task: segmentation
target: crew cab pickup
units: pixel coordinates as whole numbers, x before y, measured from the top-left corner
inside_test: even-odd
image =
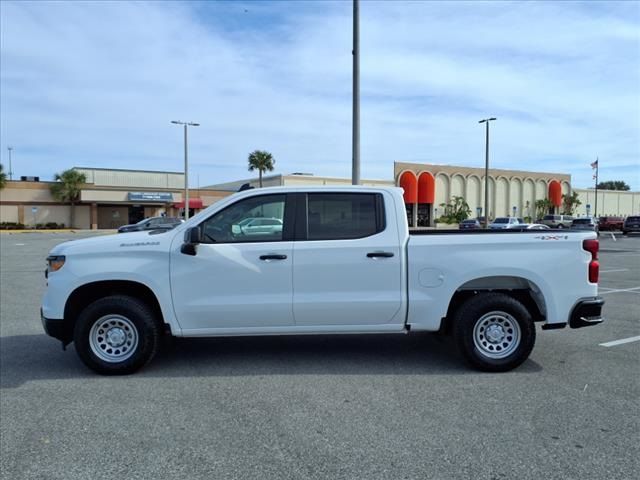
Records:
[[[117,234],[67,242],[54,247],[48,256],[47,287],[41,312],[45,332],[67,344],[73,342],[80,359],[90,368],[102,374],[124,374],[134,372],[153,358],[163,334],[185,337],[257,335],[344,334],[432,332],[452,334],[461,353],[472,366],[487,371],[507,371],[526,361],[534,346],[537,322],[545,330],[569,327],[577,328],[601,323],[603,300],[597,296],[598,273],[598,242],[595,232],[547,231],[423,230],[410,233],[401,189],[357,187],[288,188],[280,187],[248,190],[228,196],[174,229]],[[283,226],[247,234],[242,222],[257,218],[279,219]]]

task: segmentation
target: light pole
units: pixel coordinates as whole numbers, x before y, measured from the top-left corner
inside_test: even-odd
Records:
[[[187,130],[187,126],[200,126],[200,123],[189,122],[175,121],[171,121],[172,124],[183,125],[184,129],[184,188],[185,192],[184,197],[184,206],[185,204],[184,217],[186,222],[189,218],[189,201],[188,178],[188,153]]]
[[[9,170],[8,172],[9,176],[9,180],[12,180],[12,173],[13,175],[12,166],[12,153],[13,147],[9,146],[6,148],[8,149],[9,161]]]
[[[359,67],[359,0],[353,0],[353,49],[352,53],[353,57],[353,98],[352,115],[353,115],[352,124],[352,185],[360,185],[360,134],[359,130],[360,126],[360,110]]]
[[[489,220],[488,216],[489,212],[488,206],[489,186],[489,121],[496,121],[496,117],[484,119],[479,121],[479,123],[486,123],[486,141],[485,164],[485,194],[484,209],[485,223],[484,228],[487,229]]]

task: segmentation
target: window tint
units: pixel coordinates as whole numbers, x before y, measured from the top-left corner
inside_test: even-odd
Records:
[[[629,216],[628,218],[627,216],[627,221],[640,221],[640,217],[636,216]]]
[[[382,214],[382,197],[375,194],[341,194],[335,193],[319,194],[313,193],[308,195],[308,233],[307,238],[310,240],[353,239],[366,237],[384,230],[384,218]]]
[[[511,219],[503,217],[498,217],[500,218],[496,218],[494,222],[496,224],[509,223]]]
[[[228,207],[202,223],[202,230],[205,242],[214,243],[270,242],[282,240],[283,230],[283,223],[285,208],[285,195],[263,195],[242,200]],[[263,220],[265,217],[274,222],[269,224]]]

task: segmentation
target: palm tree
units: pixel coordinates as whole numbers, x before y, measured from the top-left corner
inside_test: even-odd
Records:
[[[273,171],[274,169],[275,160],[272,155],[272,154],[266,151],[256,150],[249,154],[248,161],[249,166],[248,170],[250,171],[259,170],[259,186],[262,187],[262,175],[264,171]]]
[[[7,177],[5,171],[4,173],[4,168],[2,164],[0,164],[0,190],[4,188],[6,184],[7,180]]]
[[[75,203],[79,201],[80,197],[81,187],[86,181],[86,176],[85,174],[73,169],[69,169],[60,173],[56,173],[54,177],[55,183],[52,184],[50,188],[52,196],[57,200],[61,202],[67,202],[71,204],[70,215],[70,227],[73,228],[75,220]]]

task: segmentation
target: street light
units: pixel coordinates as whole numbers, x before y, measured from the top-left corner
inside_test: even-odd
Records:
[[[180,125],[184,125],[184,188],[185,192],[184,197],[184,206],[185,204],[184,217],[186,222],[189,218],[189,201],[188,178],[188,160],[187,127],[190,126],[200,126],[200,123],[189,122],[175,121],[171,121],[172,124]]]
[[[12,153],[13,147],[9,146],[6,148],[8,149],[9,163],[9,170],[8,172],[9,176],[9,180],[12,180],[12,173],[13,175],[12,166]]]
[[[484,119],[479,121],[479,123],[486,123],[486,144],[485,167],[485,196],[484,207],[485,225],[485,229],[489,228],[488,227],[488,220],[489,215],[488,202],[488,196],[489,174],[489,121],[496,121],[496,117]]]

